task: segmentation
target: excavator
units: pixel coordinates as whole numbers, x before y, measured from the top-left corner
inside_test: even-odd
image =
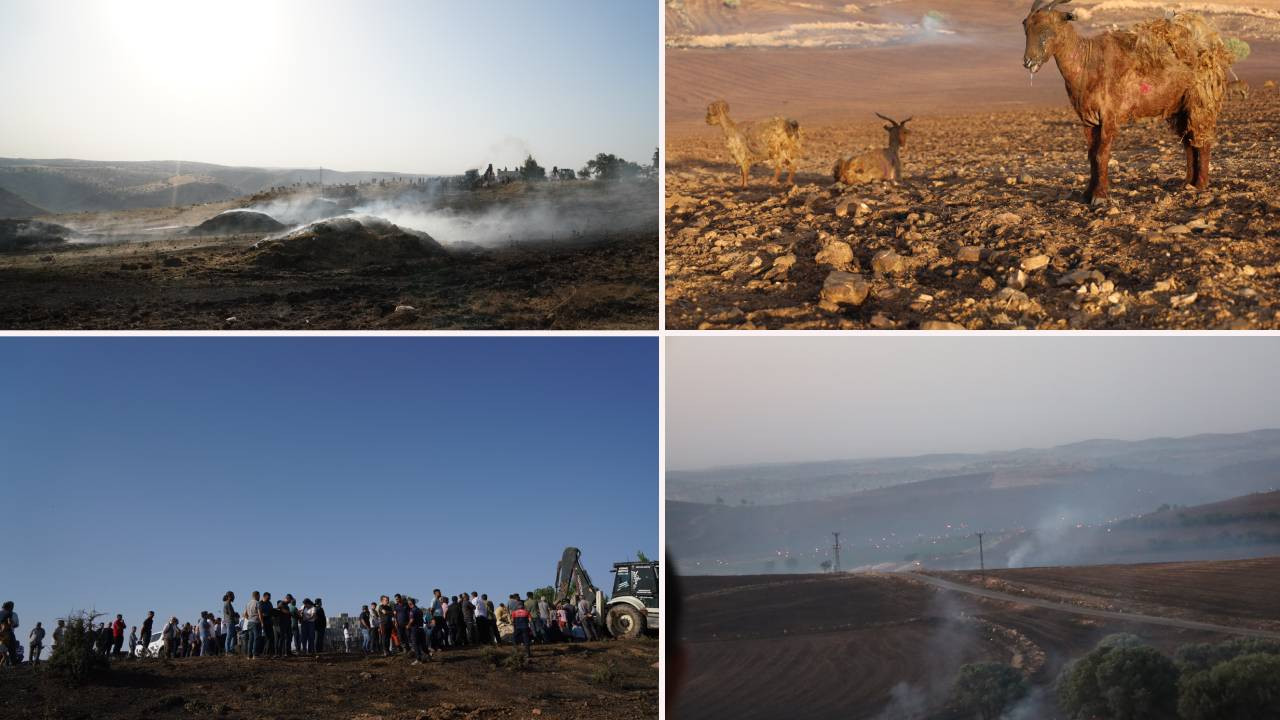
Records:
[[[615,638],[636,638],[649,631],[658,631],[660,624],[658,585],[659,581],[659,563],[655,561],[637,561],[613,563],[614,580],[612,593],[607,601],[602,591],[594,585],[580,561],[581,551],[574,547],[567,547],[557,565],[554,587],[557,602],[571,601],[578,597],[587,597],[594,605],[597,617],[602,618],[607,632]]]

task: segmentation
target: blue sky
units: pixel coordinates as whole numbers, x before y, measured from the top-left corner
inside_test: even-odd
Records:
[[[550,584],[563,547],[578,546],[593,580],[609,592],[612,562],[633,559],[636,550],[658,557],[658,364],[655,338],[365,338],[0,338],[0,486],[8,524],[3,599],[15,601],[24,627],[91,605],[137,624],[148,609],[189,620],[201,609],[216,610],[228,588],[243,600],[252,589],[323,598],[331,616],[375,599],[378,594],[477,591],[500,597]]]
[[[181,0],[0,0],[0,151],[0,156],[105,160],[189,160],[233,165],[302,167],[453,174],[491,162],[512,166],[531,151],[545,166],[579,167],[600,151],[647,163],[658,141],[658,6],[648,0],[485,0],[223,0],[215,4]]]

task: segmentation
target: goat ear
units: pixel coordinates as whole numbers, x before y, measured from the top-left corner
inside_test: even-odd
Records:
[[[1076,15],[1074,11],[1064,11],[1062,14],[1064,20],[1069,21],[1074,21],[1077,19]]]

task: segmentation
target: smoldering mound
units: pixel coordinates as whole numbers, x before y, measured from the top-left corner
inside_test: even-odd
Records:
[[[74,235],[74,231],[62,225],[40,221],[23,219],[0,219],[0,251],[17,251],[56,246],[69,242]]]
[[[263,268],[305,270],[328,270],[392,264],[443,256],[446,250],[427,233],[402,228],[380,217],[360,215],[331,218],[310,223],[287,233],[262,240],[248,249],[246,259],[248,263]]]
[[[231,209],[218,214],[190,230],[188,234],[199,235],[216,235],[240,233],[254,233],[279,232],[287,227],[268,214],[252,210],[240,209]]]

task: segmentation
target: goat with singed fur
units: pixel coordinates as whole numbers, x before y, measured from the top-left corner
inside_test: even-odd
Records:
[[[718,125],[722,127],[730,154],[741,171],[741,187],[746,188],[750,169],[755,163],[767,160],[772,161],[775,167],[773,182],[779,182],[784,164],[789,172],[787,184],[794,184],[795,160],[800,148],[800,128],[796,121],[788,118],[774,117],[757,122],[738,125],[729,116],[729,104],[723,100],[716,100],[708,106],[706,121],[708,125]]]
[[[1084,124],[1092,175],[1084,199],[1091,203],[1107,199],[1110,190],[1107,169],[1113,140],[1120,125],[1142,117],[1164,117],[1184,145],[1187,163],[1186,183],[1202,190],[1208,186],[1211,150],[1225,93],[1227,71],[1234,59],[1216,31],[1196,14],[1180,13],[1171,18],[1144,22],[1129,30],[1111,30],[1085,39],[1072,26],[1073,14],[1057,8],[1071,0],[1036,0],[1023,23],[1026,39],[1023,65],[1034,74],[1050,58],[1055,59],[1065,83],[1070,102]]]
[[[906,127],[911,117],[899,122],[877,112],[876,115],[890,124],[883,127],[889,134],[888,148],[869,150],[857,156],[848,156],[837,160],[833,168],[833,181],[846,184],[856,184],[880,180],[901,181],[902,171],[900,152],[906,145],[906,140],[910,132]]]

